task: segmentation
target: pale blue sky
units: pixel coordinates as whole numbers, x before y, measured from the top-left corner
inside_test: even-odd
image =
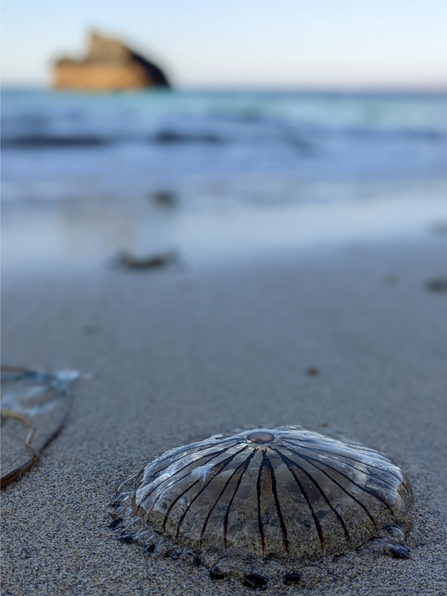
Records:
[[[63,54],[79,55],[84,48],[87,28],[95,28],[106,34],[121,37],[137,49],[165,65],[175,84],[182,87],[225,87],[373,89],[447,89],[447,0],[238,0],[89,0],[2,0],[2,78],[5,84],[46,84],[50,79],[52,59]]]

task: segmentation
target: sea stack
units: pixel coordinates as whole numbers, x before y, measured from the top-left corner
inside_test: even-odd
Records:
[[[169,88],[170,84],[164,72],[156,65],[134,51],[118,40],[111,38],[103,37],[96,33],[91,33],[86,58],[78,60],[68,58],[61,58],[54,63],[54,73],[53,88],[58,89],[63,89],[81,91],[111,91],[139,89],[150,87],[160,87]]]

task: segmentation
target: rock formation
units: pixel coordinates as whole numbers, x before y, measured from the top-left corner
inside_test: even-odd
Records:
[[[170,87],[167,77],[160,68],[132,50],[118,40],[103,37],[95,33],[91,33],[87,55],[83,60],[75,60],[68,58],[59,59],[54,66],[54,76],[53,87],[57,89],[66,89],[84,91],[110,91],[134,89],[139,89],[147,87]]]

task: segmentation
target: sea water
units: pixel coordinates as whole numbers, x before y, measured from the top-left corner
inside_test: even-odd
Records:
[[[4,91],[3,96],[3,199],[55,199],[84,196],[121,197],[147,192],[160,186],[180,186],[197,178],[223,184],[238,181],[286,177],[295,181],[446,176],[447,172],[447,95],[397,95],[363,94],[147,92],[123,94],[91,95],[42,92]]]
[[[394,94],[154,91],[100,95],[7,90],[2,93],[4,242],[6,261],[54,260],[62,255],[87,260],[96,255],[102,259],[122,248],[141,256],[165,250],[193,251],[210,254],[214,249],[276,246],[280,237],[287,242],[320,242],[333,236],[343,238],[353,232],[365,235],[371,227],[395,233],[404,228],[409,230],[424,219],[428,221],[444,219],[447,190],[447,94]],[[168,201],[152,200],[160,196]]]

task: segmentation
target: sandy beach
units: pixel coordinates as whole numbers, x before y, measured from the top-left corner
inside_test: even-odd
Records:
[[[425,281],[446,276],[447,236],[425,231],[402,239],[346,241],[306,250],[285,245],[240,258],[236,256],[150,272],[117,271],[103,267],[36,270],[13,274],[8,268],[3,293],[3,363],[54,370],[70,367],[86,375],[73,386],[73,404],[65,427],[30,471],[2,491],[3,523],[3,595],[199,595],[252,593],[234,580],[211,581],[207,568],[144,555],[138,545],[118,543],[108,526],[111,520],[109,504],[118,486],[161,451],[218,433],[231,433],[239,429],[294,424],[337,438],[353,440],[384,453],[403,470],[414,490],[408,559],[394,559],[375,552],[371,545],[354,552],[298,566],[304,575],[296,586],[269,584],[266,593],[344,595],[439,595],[447,593],[447,448],[445,431],[447,416],[447,292],[426,290]],[[319,375],[306,374],[308,368],[318,368]]]

